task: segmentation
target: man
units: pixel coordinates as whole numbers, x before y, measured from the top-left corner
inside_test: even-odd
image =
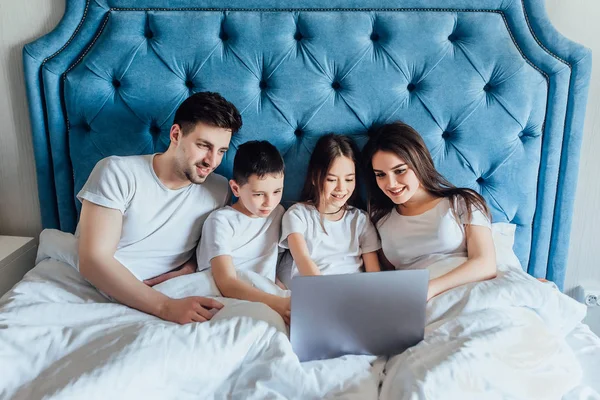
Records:
[[[242,125],[241,116],[234,106],[216,93],[205,92],[194,94],[183,102],[176,112],[170,132],[170,144],[165,153],[139,156],[109,157],[99,161],[77,197],[83,202],[78,230],[79,236],[79,269],[82,276],[99,289],[121,303],[166,320],[179,323],[202,322],[212,318],[211,309],[220,309],[222,304],[212,299],[197,296],[180,299],[171,299],[143,282],[156,283],[166,278],[191,271],[190,264],[206,218],[213,210],[223,207],[229,201],[228,182],[224,177],[212,173],[228,149],[231,137]],[[185,264],[185,269],[178,272],[169,272]]]

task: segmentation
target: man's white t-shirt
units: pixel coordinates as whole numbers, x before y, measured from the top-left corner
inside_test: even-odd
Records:
[[[198,243],[204,221],[212,211],[224,206],[229,200],[228,181],[223,177],[212,172],[202,184],[193,184],[174,190],[167,188],[156,175],[153,166],[153,155],[123,157],[111,156],[98,162],[77,197],[81,201],[85,200],[104,207],[119,210],[123,216],[121,237],[114,257],[127,268],[140,280],[152,278],[180,266],[191,258]]]
[[[337,221],[331,221],[324,218],[314,206],[301,203],[297,203],[289,208],[282,218],[282,232],[280,244],[283,248],[289,248],[287,237],[294,232],[302,234],[307,244],[310,257],[320,270],[323,275],[342,274],[360,272],[363,265],[362,254],[377,251],[381,246],[375,229],[366,213],[358,208],[350,207],[345,211],[343,217]],[[297,265],[294,261],[291,267],[290,278],[299,274]],[[281,276],[284,283],[287,277]]]
[[[449,198],[444,198],[433,208],[419,215],[411,216],[400,215],[395,207],[389,215],[378,222],[377,227],[381,238],[382,250],[385,256],[396,269],[424,269],[441,260],[451,257],[467,257],[467,246],[464,225],[477,225],[491,227],[491,223],[487,216],[474,206],[471,210],[472,214],[471,221],[467,220],[466,205],[462,199],[457,200],[457,214],[459,223],[451,208],[451,204]]]
[[[281,229],[281,219],[286,209],[279,205],[265,218],[250,217],[229,206],[212,212],[204,224],[201,240],[197,250],[198,271],[202,271],[211,267],[211,260],[218,256],[226,255],[231,256],[235,269],[239,271],[251,271],[263,276],[274,282],[275,278],[279,249],[278,243]]]

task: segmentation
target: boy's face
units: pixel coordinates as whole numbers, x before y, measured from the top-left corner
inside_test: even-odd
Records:
[[[233,207],[239,211],[251,217],[259,217],[266,218],[275,209],[280,202],[282,197],[284,174],[271,175],[269,174],[263,177],[259,177],[253,173],[249,178],[247,183],[241,186],[234,180],[229,181],[233,194],[240,199]]]

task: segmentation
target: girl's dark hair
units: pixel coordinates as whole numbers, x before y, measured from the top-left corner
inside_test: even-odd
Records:
[[[354,161],[356,177],[358,179],[359,169],[358,156],[359,152],[357,147],[353,140],[347,136],[330,133],[321,137],[317,142],[311,156],[303,189],[300,197],[300,201],[308,203],[312,205],[318,209],[321,203],[322,197],[322,189],[330,168],[336,157],[344,156]],[[357,190],[354,191],[344,206],[353,205],[356,197]]]
[[[457,200],[462,199],[466,204],[467,220],[471,220],[473,206],[492,219],[489,210],[483,197],[473,190],[465,188],[457,188],[448,181],[436,170],[431,156],[422,138],[411,126],[399,121],[381,126],[376,130],[363,149],[363,156],[368,194],[368,209],[372,220],[375,225],[392,211],[396,205],[378,186],[373,172],[372,159],[375,154],[380,151],[392,153],[396,155],[406,163],[414,172],[421,185],[426,191],[435,196],[449,198],[454,215],[458,217]]]

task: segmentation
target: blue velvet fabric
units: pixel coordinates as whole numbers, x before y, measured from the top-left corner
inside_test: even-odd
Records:
[[[130,0],[96,1],[70,0],[62,22],[56,30],[23,49],[38,172],[38,182],[44,227],[74,231],[80,206],[75,197],[97,161],[106,156],[152,153],[165,150],[175,110],[188,95],[203,90],[218,91],[239,108],[244,124],[217,172],[230,177],[236,146],[254,138],[268,139],[280,149],[288,167],[283,200],[289,204],[298,197],[311,151],[320,136],[329,132],[351,135],[362,147],[372,126],[395,120],[407,121],[423,135],[438,168],[453,184],[478,190],[490,204],[494,221],[518,224],[515,250],[525,268],[535,276],[550,278],[562,286],[565,274],[579,151],[591,64],[590,51],[561,37],[550,25],[541,1],[404,0],[333,1],[297,0],[293,2],[230,0],[225,5],[215,0]]]

